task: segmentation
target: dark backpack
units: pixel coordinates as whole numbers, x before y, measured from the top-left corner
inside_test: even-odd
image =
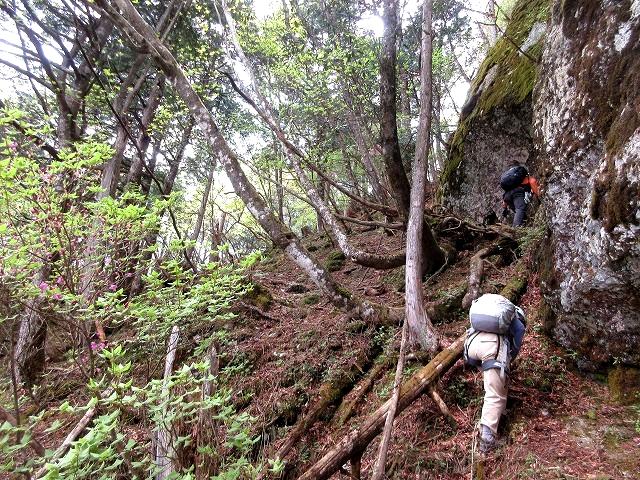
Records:
[[[508,191],[512,190],[521,185],[523,180],[528,176],[528,170],[523,166],[518,165],[512,167],[502,174],[500,181],[500,185],[504,191]]]

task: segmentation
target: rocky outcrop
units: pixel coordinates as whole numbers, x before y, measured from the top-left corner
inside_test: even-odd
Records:
[[[498,175],[512,159],[523,160],[541,180],[544,192],[542,204],[549,234],[538,259],[545,302],[545,327],[560,344],[581,354],[583,367],[597,368],[614,362],[640,366],[640,0],[606,1],[553,0],[540,2],[519,0],[503,38],[495,45],[482,65],[452,143],[447,164],[441,178],[443,203],[459,213],[479,219],[487,209],[499,203]]]
[[[460,122],[452,140],[448,158],[440,179],[441,197],[444,205],[457,213],[480,220],[491,210],[500,214],[502,207],[502,192],[499,186],[500,175],[514,160],[529,166],[534,149],[532,137],[532,92],[537,76],[537,69],[549,11],[547,0],[520,0],[515,7],[505,33],[491,49],[471,87],[469,98],[462,109]]]
[[[537,160],[545,185],[544,207],[550,230],[550,241],[546,247],[549,260],[542,272],[543,292],[554,315],[548,326],[554,337],[565,346],[579,351],[594,365],[615,361],[640,365],[640,190],[640,1],[575,1],[554,1],[535,93],[534,116],[535,143],[539,152]]]

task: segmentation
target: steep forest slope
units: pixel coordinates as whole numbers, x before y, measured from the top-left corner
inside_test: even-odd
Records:
[[[640,307],[638,293],[640,282],[640,219],[638,184],[640,177],[639,146],[640,4],[636,2],[523,1],[517,3],[504,37],[491,49],[474,83],[467,116],[461,121],[452,143],[447,167],[442,178],[444,203],[462,213],[479,219],[489,207],[499,212],[499,175],[512,160],[522,161],[541,180],[544,193],[535,223],[548,227],[548,240],[537,258],[545,304],[545,328],[564,346],[580,353],[582,367],[597,368],[614,362],[632,367],[640,365]],[[629,381],[638,371],[630,368]]]
[[[397,0],[384,0],[383,39],[361,32],[361,20],[380,14],[376,2],[283,1],[265,22],[254,16],[256,2],[113,1],[0,2],[0,17],[28,37],[22,46],[27,73],[34,93],[0,103],[0,192],[0,306],[0,478],[64,479],[307,480],[370,478],[394,390],[400,397],[384,473],[391,479],[637,479],[640,471],[640,110],[640,1],[517,0],[505,18],[506,25],[478,70],[455,133],[445,142],[441,102],[458,44],[465,44],[464,2],[426,2],[407,28]],[[484,395],[482,374],[461,359],[471,301],[482,293],[500,293],[524,308],[528,322],[522,352],[511,365],[508,406],[500,421],[498,447],[485,455],[478,452],[478,423]],[[500,173],[516,159],[541,180],[543,194],[524,229],[489,222],[486,213],[501,211]],[[404,358],[404,321],[424,307],[413,330],[427,330],[434,352],[412,345]],[[438,182],[411,184],[426,171],[433,181],[446,143],[449,152]],[[58,45],[64,62],[53,66],[40,47]],[[439,125],[414,128],[416,118],[432,118]],[[219,194],[231,186],[231,202],[218,204]],[[414,92],[420,72],[420,99]]]

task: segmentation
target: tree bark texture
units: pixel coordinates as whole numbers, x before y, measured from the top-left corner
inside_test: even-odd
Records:
[[[410,200],[410,185],[402,161],[402,156],[398,138],[396,96],[396,41],[398,25],[398,0],[385,0],[383,17],[384,23],[384,33],[380,63],[380,98],[382,114],[381,121],[381,126],[383,157],[386,166],[387,174],[397,205],[398,210],[405,219],[408,215]]]
[[[431,61],[432,51],[432,0],[425,0],[423,7],[422,38],[421,53],[422,62],[421,69],[421,87],[420,91],[421,103],[417,136],[416,150],[412,173],[411,205],[407,229],[407,258],[405,274],[406,290],[405,316],[409,329],[409,344],[418,346],[433,354],[438,348],[438,338],[424,307],[424,295],[422,287],[423,240],[424,226],[424,210],[426,177],[430,142],[431,112],[432,99],[431,94],[432,65]]]

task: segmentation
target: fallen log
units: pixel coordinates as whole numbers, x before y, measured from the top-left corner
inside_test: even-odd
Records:
[[[307,412],[302,419],[297,422],[295,426],[276,453],[275,457],[283,460],[299,440],[330,406],[339,401],[368,367],[379,351],[379,347],[373,344],[360,349],[357,353],[355,362],[348,368],[344,370],[328,381],[321,386],[317,399],[313,405]]]
[[[385,422],[391,401],[389,400],[370,415],[360,427],[350,432],[317,462],[303,473],[297,480],[324,480],[340,469],[344,463],[352,457],[361,455],[368,445],[380,432]],[[406,382],[402,385],[397,407],[398,415],[450,368],[455,364],[462,354],[466,333],[464,333],[450,345],[439,353],[424,367],[417,372]],[[516,274],[500,293],[514,303],[526,288],[527,284],[528,270],[525,262],[521,260],[516,267]]]
[[[297,480],[322,480],[328,478],[353,456],[360,454],[382,429],[391,403],[390,399],[369,416],[361,427],[348,433],[340,442],[304,473]],[[463,334],[450,345],[435,356],[431,362],[420,370],[410,379],[402,385],[397,406],[397,413],[401,412],[408,406],[420,395],[438,378],[450,368],[461,356],[466,334]]]
[[[339,407],[334,416],[334,424],[340,427],[343,425],[352,417],[357,406],[365,395],[369,392],[377,380],[385,371],[391,367],[395,360],[395,356],[386,356],[380,361],[367,373],[366,377],[362,380],[361,384],[357,386],[352,397],[342,402]]]
[[[472,302],[477,298],[478,298],[484,271],[484,258],[488,256],[492,250],[491,246],[482,249],[471,258],[470,265],[470,271],[467,291],[462,301],[462,307],[466,309],[470,307]]]

